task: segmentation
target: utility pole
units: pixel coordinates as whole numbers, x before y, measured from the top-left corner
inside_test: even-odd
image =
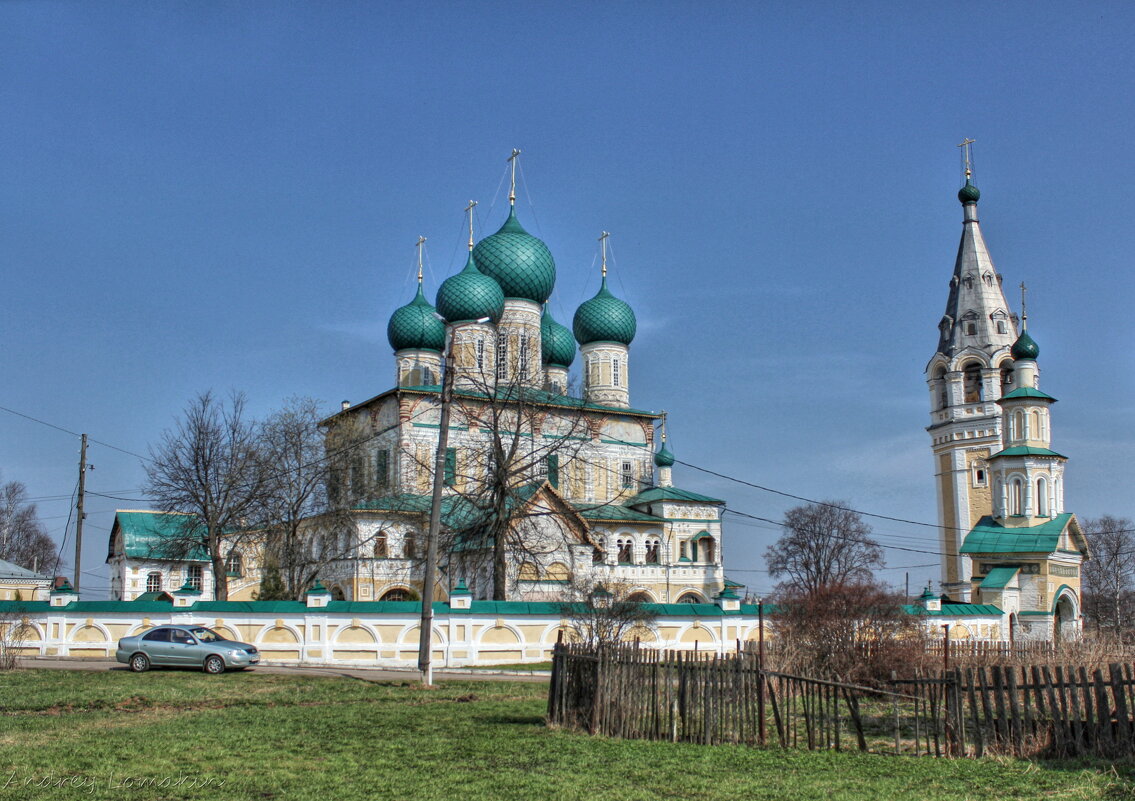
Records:
[[[77,595],[80,587],[81,563],[82,532],[85,515],[84,509],[85,475],[87,468],[86,460],[87,444],[87,436],[84,432],[81,436],[81,449],[77,503],[74,574],[73,587]]]

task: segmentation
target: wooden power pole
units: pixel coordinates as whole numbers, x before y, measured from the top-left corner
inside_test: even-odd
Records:
[[[74,576],[73,585],[77,595],[80,588],[81,562],[82,532],[85,515],[84,508],[85,482],[85,474],[87,470],[86,458],[87,446],[87,436],[84,432],[81,436],[81,452],[79,470],[80,468],[77,499],[77,512],[75,546]]]

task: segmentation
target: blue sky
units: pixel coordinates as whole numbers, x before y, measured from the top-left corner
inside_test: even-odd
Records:
[[[871,513],[932,523],[936,518],[923,371],[936,343],[961,226],[957,145],[974,138],[983,231],[1006,287],[1029,283],[1029,327],[1041,348],[1042,387],[1062,401],[1055,409],[1054,448],[1069,455],[1066,504],[1082,516],[1131,515],[1134,7],[1121,3],[0,3],[0,405],[143,455],[189,400],[204,389],[245,391],[258,415],[278,407],[290,395],[361,401],[392,385],[392,358],[384,334],[389,313],[413,296],[414,241],[427,235],[427,292],[464,264],[463,208],[478,200],[478,237],[504,219],[506,157],[513,146],[523,149],[518,216],[553,251],[559,272],[551,311],[568,324],[576,306],[597,290],[597,236],[611,231],[612,290],[632,304],[640,321],[631,353],[632,405],[670,412],[671,443],[678,459],[803,497],[842,498]],[[5,479],[25,481],[54,537],[61,537],[77,472],[76,437],[0,411],[0,468]],[[730,576],[764,592],[763,551],[777,533],[765,524],[727,523],[725,545]],[[777,520],[794,501],[679,466],[675,482],[726,499],[735,510]],[[82,581],[93,597],[106,585],[105,553],[113,509],[146,505],[139,501],[91,496]],[[88,490],[138,499],[144,477],[138,458],[93,444]],[[937,551],[933,528],[876,520],[877,537],[889,545]],[[900,584],[909,566],[937,563],[926,553],[891,550],[883,577]],[[938,575],[934,567],[911,567],[912,585]]]

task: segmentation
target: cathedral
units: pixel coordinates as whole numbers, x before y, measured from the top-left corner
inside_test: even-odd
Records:
[[[1046,640],[1076,637],[1081,627],[1080,567],[1089,556],[1086,541],[1075,516],[1065,510],[1063,477],[1066,458],[1051,449],[1053,398],[1039,389],[1038,346],[1028,332],[1022,288],[1022,314],[1019,318],[1011,312],[981,231],[978,216],[979,189],[973,184],[966,145],[966,182],[958,194],[963,210],[963,229],[944,316],[939,323],[939,343],[926,371],[931,407],[930,433],[938,501],[943,603],[985,605],[1005,618],[1001,638]]]
[[[356,558],[333,563],[321,577],[335,596],[350,600],[410,600],[419,595],[435,469],[443,471],[438,597],[444,599],[461,580],[476,600],[553,601],[598,583],[645,602],[708,602],[724,589],[720,516],[725,502],[674,486],[671,473],[675,458],[665,443],[664,415],[632,406],[630,353],[637,326],[633,308],[608,290],[605,236],[598,292],[576,309],[570,330],[551,316],[546,305],[555,287],[556,265],[548,246],[523,228],[515,208],[515,159],[507,217],[497,231],[475,243],[470,203],[468,255],[464,268],[442,282],[433,305],[427,299],[419,263],[417,294],[389,318],[388,337],[395,363],[394,387],[358,405],[348,405],[323,423],[330,433],[349,431],[343,441],[355,441],[345,488],[357,501]],[[579,360],[581,383],[574,391],[570,369]]]

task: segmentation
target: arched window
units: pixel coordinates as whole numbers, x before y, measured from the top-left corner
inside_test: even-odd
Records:
[[[1024,490],[1022,478],[1017,477],[1012,479],[1009,485],[1009,515],[1023,515],[1023,502]]]
[[[1000,375],[1002,394],[1006,394],[1013,389],[1014,377],[1011,360],[1002,363],[1000,370]]]
[[[239,550],[231,549],[226,559],[225,566],[226,574],[231,577],[240,577],[243,575],[242,566],[242,558]]]
[[[416,552],[416,542],[413,534],[408,533],[404,536],[403,543],[403,558],[408,559],[415,559],[417,555]]]
[[[1039,415],[1040,421],[1040,427],[1039,436],[1041,440],[1048,441],[1049,437],[1049,418],[1047,409],[1041,410]]]
[[[404,588],[394,588],[387,591],[380,597],[379,601],[413,601],[418,600],[417,594],[411,590]]]
[[[199,591],[202,590],[203,578],[203,568],[199,565],[190,565],[187,570],[187,583],[191,588]]]
[[[345,600],[345,595],[344,591],[341,586],[337,585],[333,585],[330,591],[332,599],[336,601],[341,601]]]
[[[715,543],[712,537],[702,538],[701,545],[702,561],[708,563],[713,563],[715,560]]]
[[[640,591],[629,594],[626,601],[633,603],[652,603],[653,600],[649,593],[643,591]]]
[[[475,342],[475,361],[476,369],[480,372],[484,370],[485,343],[483,337],[478,337]]]
[[[616,357],[612,362],[612,384],[616,387],[620,387],[622,382],[621,373],[621,361]]]
[[[1042,516],[1049,516],[1048,483],[1044,477],[1039,477],[1036,483],[1036,501],[1037,515]]]
[[[1018,409],[1014,413],[1011,419],[1011,425],[1010,438],[1016,440],[1023,439],[1025,435],[1024,427],[1025,423],[1024,413]]]
[[[536,564],[529,562],[525,562],[520,565],[518,576],[519,581],[528,581],[533,582],[539,580],[539,571]]]
[[[935,369],[933,375],[936,409],[940,410],[945,408],[949,405],[948,392],[948,388],[945,377],[947,371],[945,365],[938,365]]]
[[[604,563],[606,556],[604,549],[600,547],[594,547],[592,553],[592,563]]]
[[[389,553],[388,549],[389,545],[387,532],[384,530],[380,530],[375,537],[373,553],[374,557],[380,559],[387,558]]]
[[[631,564],[633,560],[633,541],[629,539],[620,539],[617,541],[618,553],[618,562],[621,564]]]
[[[970,362],[964,367],[963,374],[964,403],[976,403],[983,401],[983,393],[981,369],[980,363],[976,362]]]
[[[645,544],[645,558],[644,560],[646,564],[658,564],[660,560],[660,541],[656,539],[648,539]]]
[[[704,598],[698,593],[691,591],[682,594],[677,600],[678,603],[696,604],[705,602]]]
[[[1027,439],[1036,439],[1040,437],[1040,415],[1038,410],[1034,409],[1029,413],[1029,429],[1027,435]]]
[[[146,592],[150,593],[162,591],[162,574],[159,572],[152,572],[148,574],[146,584]]]
[[[423,366],[421,372],[422,377],[421,381],[423,385],[431,385],[435,384],[435,380],[434,373],[431,367],[427,366]]]
[[[496,365],[496,379],[503,380],[507,378],[507,359],[508,351],[507,336],[500,335],[497,342]]]

